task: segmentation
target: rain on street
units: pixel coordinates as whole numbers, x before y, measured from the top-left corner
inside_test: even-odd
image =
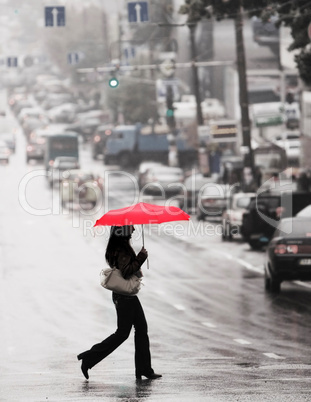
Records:
[[[80,350],[114,332],[116,319],[110,293],[99,286],[99,271],[107,265],[103,257],[108,234],[104,229],[93,237],[89,221],[94,222],[93,216],[65,210],[59,215],[36,216],[27,212],[19,203],[26,202],[18,191],[22,178],[31,172],[42,171],[41,164],[23,165],[23,139],[20,130],[18,136],[19,146],[9,165],[0,170],[3,194],[12,194],[3,199],[1,211],[1,233],[5,234],[5,240],[1,241],[1,390],[1,400],[8,401],[79,400],[111,400],[133,398],[140,400],[236,400],[263,400],[268,395],[275,394],[275,400],[308,400],[310,367],[309,348],[310,326],[310,284],[286,283],[282,294],[274,296],[265,294],[263,283],[263,267],[264,253],[253,251],[238,239],[228,243],[222,243],[217,221],[198,223],[193,216],[190,222],[174,223],[180,225],[175,235],[172,227],[165,229],[167,224],[146,232],[145,244],[149,252],[149,271],[144,263],[144,284],[140,298],[143,303],[148,321],[154,367],[163,372],[163,378],[153,383],[135,384],[133,373],[133,341],[127,342],[116,352],[91,371],[89,384],[82,378],[76,356]],[[109,208],[118,208],[131,203],[134,198],[133,184],[129,177],[118,173],[110,170]],[[28,208],[43,210],[52,207],[52,192],[43,176],[34,176],[26,186]],[[102,162],[90,160],[87,146],[82,146],[82,164],[103,173]],[[140,227],[132,240],[136,251],[141,247]]]
[[[167,156],[157,161],[167,169],[180,169],[183,184],[192,176],[220,186],[239,182],[239,193],[255,199],[261,185],[245,188],[248,166],[238,96],[238,81],[233,19],[214,20],[197,30],[195,40],[198,62],[218,61],[218,67],[198,67],[199,91],[188,68],[175,69],[174,64],[191,62],[190,26],[181,26],[186,17],[177,12],[184,1],[149,1],[148,5],[151,18],[165,18],[169,28],[133,28],[127,19],[132,11],[139,24],[138,11],[146,2],[113,2],[89,0],[66,6],[66,27],[56,27],[63,4],[58,0],[47,26],[48,6],[36,0],[33,11],[19,0],[0,0],[3,9],[1,50],[8,64],[0,64],[3,74],[0,89],[0,147],[4,147],[1,134],[13,134],[17,150],[9,152],[7,164],[0,148],[0,180],[1,186],[0,222],[0,402],[82,401],[219,402],[310,401],[311,281],[283,281],[277,292],[268,287],[265,269],[269,234],[260,235],[266,244],[254,247],[240,234],[224,239],[224,215],[200,217],[198,203],[191,208],[180,205],[180,196],[165,197],[139,190],[139,169],[145,161],[144,150],[140,156],[140,165],[132,163],[124,154],[109,155],[109,140],[112,154],[133,126],[142,131],[140,121],[152,133],[166,138]],[[163,378],[135,380],[134,328],[128,340],[89,372],[89,381],[83,377],[77,355],[117,331],[116,311],[109,291],[100,286],[100,271],[108,266],[104,256],[111,228],[92,226],[107,211],[132,205],[138,202],[179,206],[190,214],[190,220],[144,226],[144,241],[141,225],[137,225],[131,241],[136,254],[144,244],[149,256],[143,267],[143,286],[138,294],[147,318],[153,369]],[[269,23],[269,45],[261,43],[255,31],[255,19],[244,15],[244,34],[250,101],[250,120],[255,167],[261,169],[263,183],[292,169],[292,181],[309,169],[298,128],[288,130],[281,106],[286,90],[298,93],[298,87],[278,79],[283,62],[278,44],[273,46],[275,27]],[[49,139],[55,134],[66,137],[73,133],[77,146],[72,155],[76,166],[68,168],[60,180],[53,183],[56,160],[47,158]],[[77,168],[78,174],[93,177],[87,183],[96,195],[96,201],[80,186],[73,200],[67,201],[65,189]],[[284,132],[294,135],[299,155],[290,155],[285,145]],[[189,152],[184,163],[175,160],[179,140]],[[133,64],[137,67],[158,63],[154,71],[129,72],[125,69]],[[150,172],[148,186],[155,184],[158,165],[150,165],[145,173]],[[193,160],[188,138],[183,144],[184,135],[194,136],[198,139]],[[230,140],[212,138],[212,128],[215,124]],[[256,102],[262,106],[266,102],[271,106],[256,117]],[[201,95],[203,118],[201,125],[196,106]],[[256,160],[256,149],[268,147],[269,152]],[[33,28],[28,18],[31,10],[39,20]],[[18,67],[14,68],[13,54],[19,54]],[[134,145],[132,158],[139,154],[139,144]],[[275,148],[278,143],[275,159],[269,159]],[[277,105],[276,117],[272,112],[273,103]],[[105,35],[101,42],[97,38],[98,33]],[[80,24],[74,25],[74,18],[80,18]],[[311,194],[311,181],[305,193]],[[297,78],[297,71],[288,74]],[[269,77],[263,71],[273,71]]]

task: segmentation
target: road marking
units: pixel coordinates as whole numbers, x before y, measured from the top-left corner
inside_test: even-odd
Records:
[[[202,326],[203,325],[209,328],[217,328],[217,326],[209,322],[202,322]]]
[[[248,341],[243,339],[234,339],[234,341],[242,345],[248,345],[252,343]]]
[[[310,288],[311,288],[311,284],[310,283],[306,283],[299,281],[295,281],[292,283],[294,283],[303,287]]]
[[[232,260],[237,262],[237,263],[241,265],[245,268],[252,271],[263,274],[264,272],[264,271],[263,267],[256,267],[249,263],[239,258],[237,258],[228,253],[224,252],[219,253],[221,254],[227,258],[228,260]]]
[[[283,359],[285,358],[277,355],[278,354],[270,353],[264,353],[262,354],[270,358],[279,359]]]
[[[178,310],[181,311],[185,310],[185,307],[181,305],[177,304],[172,305]]]

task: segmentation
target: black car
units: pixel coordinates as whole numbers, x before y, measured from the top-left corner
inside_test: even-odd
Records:
[[[274,292],[279,292],[280,288],[281,282],[287,280],[296,280],[307,281],[311,280],[311,218],[297,218],[287,218],[281,220],[267,248],[266,254],[265,271],[265,289]]]
[[[246,242],[254,249],[260,249],[267,245],[273,235],[275,228],[275,224],[281,219],[295,216],[299,212],[308,205],[311,204],[311,192],[300,192],[296,191],[290,192],[285,191],[281,193],[272,191],[267,191],[252,199],[246,211],[243,215],[242,222],[241,233]]]
[[[100,125],[96,130],[92,137],[92,156],[95,161],[97,159],[99,155],[103,155],[103,151],[106,141],[106,140],[112,133],[112,126],[110,125]]]

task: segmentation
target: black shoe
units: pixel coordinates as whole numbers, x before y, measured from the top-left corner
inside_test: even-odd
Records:
[[[161,374],[151,373],[149,374],[136,374],[136,379],[141,379],[142,375],[143,376],[149,379],[156,379],[162,377],[162,375]]]
[[[84,358],[85,356],[85,352],[82,352],[84,353],[79,353],[81,354],[77,355],[77,359],[80,360]]]
[[[82,361],[81,368],[81,370],[83,374],[88,381],[89,378],[88,371],[88,367],[86,365],[84,361]]]

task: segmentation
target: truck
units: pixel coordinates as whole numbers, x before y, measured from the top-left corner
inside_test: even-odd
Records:
[[[47,135],[46,139],[45,148],[45,156],[44,160],[45,166],[47,173],[53,165],[56,157],[66,156],[75,158],[79,161],[79,148],[78,135],[74,132],[68,132],[51,132]]]
[[[105,144],[103,153],[104,157],[104,164],[118,164],[122,167],[135,167],[144,161],[153,161],[168,164],[169,156],[170,151],[177,151],[178,165],[182,167],[192,166],[197,161],[197,151],[188,141],[184,134],[179,130],[173,134],[166,125],[144,126],[140,124],[135,125],[124,125],[116,126],[107,140]]]

